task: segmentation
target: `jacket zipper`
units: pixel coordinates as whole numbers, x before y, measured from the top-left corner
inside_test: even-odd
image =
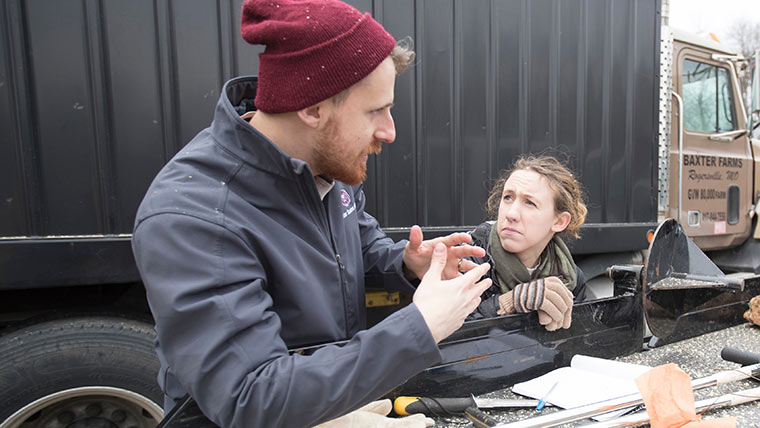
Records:
[[[349,318],[348,307],[349,303],[347,300],[347,283],[345,273],[345,266],[339,253],[336,248],[335,241],[333,236],[332,229],[329,225],[329,216],[325,213],[328,223],[328,229],[330,236],[331,243],[336,260],[338,264],[340,281],[340,286],[343,300],[345,336],[349,337],[350,330],[349,327]]]
[[[320,198],[315,186],[306,179],[302,179],[302,182],[306,188],[306,192],[310,197],[311,201],[319,201],[317,204],[309,203],[315,209],[317,218],[322,222],[324,232],[329,240],[331,248],[338,266],[341,293],[343,301],[344,317],[344,326],[345,336],[349,338],[349,319],[346,287],[345,266],[340,255],[337,250],[332,230],[328,213],[328,208]],[[325,198],[329,198],[329,194]]]

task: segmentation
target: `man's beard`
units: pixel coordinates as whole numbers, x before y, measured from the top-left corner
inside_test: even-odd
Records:
[[[379,154],[382,149],[382,142],[374,139],[366,150],[360,153],[357,158],[347,158],[346,154],[351,144],[341,139],[340,127],[338,122],[334,116],[329,118],[323,130],[317,135],[314,156],[315,167],[319,170],[321,175],[352,185],[358,185],[366,179],[367,163],[362,157],[366,154]]]

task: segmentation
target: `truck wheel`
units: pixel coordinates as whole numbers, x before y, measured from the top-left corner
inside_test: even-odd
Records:
[[[156,336],[151,325],[139,321],[106,317],[90,317],[47,321],[18,330],[0,338],[0,388],[3,398],[0,403],[0,428],[154,428],[163,417],[163,409],[158,405],[164,397],[156,382],[159,364],[153,345]]]

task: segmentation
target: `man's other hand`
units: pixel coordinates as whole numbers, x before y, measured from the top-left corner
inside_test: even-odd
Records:
[[[410,229],[409,241],[406,245],[403,257],[404,266],[421,280],[429,268],[434,247],[439,243],[443,243],[448,249],[448,257],[442,273],[442,279],[450,279],[460,276],[462,272],[467,272],[479,265],[465,259],[459,260],[464,257],[485,257],[485,250],[479,247],[467,245],[472,239],[468,233],[456,233],[430,240],[423,240],[423,234],[421,228],[415,225]]]
[[[413,296],[413,301],[421,312],[434,338],[437,343],[451,334],[461,326],[467,316],[475,310],[481,301],[480,296],[491,284],[491,279],[480,279],[491,268],[488,263],[477,265],[466,273],[448,280],[442,279],[444,270],[447,265],[447,245],[439,241],[432,250],[432,256],[429,269],[424,275],[421,282]]]
[[[386,399],[372,402],[352,412],[340,417],[316,426],[313,428],[424,428],[434,426],[434,421],[421,414],[417,414],[400,418],[392,418],[385,416],[390,413],[392,407],[391,400]]]

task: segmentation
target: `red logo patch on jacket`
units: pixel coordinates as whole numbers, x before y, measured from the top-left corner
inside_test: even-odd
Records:
[[[351,199],[348,193],[345,189],[341,189],[340,193],[340,197],[342,205],[345,207],[349,206]]]

